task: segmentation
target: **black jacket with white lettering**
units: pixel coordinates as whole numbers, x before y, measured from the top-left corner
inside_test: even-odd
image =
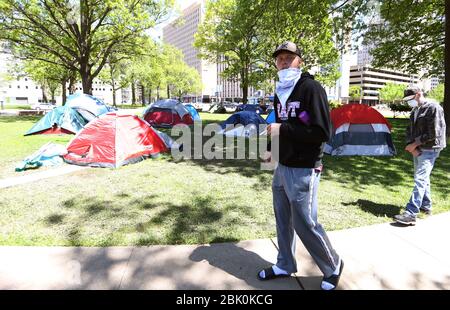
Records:
[[[279,159],[274,151],[275,141],[272,141],[272,156],[282,164],[289,167],[304,168],[317,168],[322,165],[323,149],[325,144],[330,138],[332,131],[328,101],[326,93],[323,87],[309,73],[305,72],[297,83],[286,103],[287,111],[287,119],[280,119],[281,107],[279,99],[275,95],[274,104],[275,114],[277,123],[281,123],[279,142]],[[299,116],[305,110],[310,121],[305,123]]]

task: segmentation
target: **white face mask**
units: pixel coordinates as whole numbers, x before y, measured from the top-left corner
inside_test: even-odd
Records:
[[[278,71],[279,81],[276,85],[276,93],[284,110],[286,106],[286,102],[293,90],[297,81],[298,81],[301,75],[302,71],[298,68],[290,68]]]
[[[300,74],[301,74],[301,70],[298,68],[287,68],[289,69],[285,69],[278,71],[278,73],[279,81],[282,83],[291,81],[297,79]]]
[[[407,101],[408,105],[412,108],[414,108],[418,106],[418,104],[417,100],[413,99]]]

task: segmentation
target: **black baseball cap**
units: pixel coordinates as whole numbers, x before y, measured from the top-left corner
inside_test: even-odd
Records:
[[[288,41],[286,41],[279,45],[272,55],[275,59],[278,55],[280,53],[283,51],[287,51],[297,55],[301,58],[301,52],[300,50],[295,43]]]
[[[422,90],[417,86],[410,86],[412,87],[408,87],[404,92],[404,96],[403,100],[406,101],[413,99],[417,93],[422,92]]]

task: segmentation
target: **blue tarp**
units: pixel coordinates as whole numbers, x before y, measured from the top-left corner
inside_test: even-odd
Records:
[[[235,113],[228,118],[227,120],[220,124],[223,129],[228,125],[235,125],[240,124],[244,126],[251,124],[259,125],[262,124],[266,125],[267,124],[265,120],[258,114],[254,112],[246,111],[242,111],[244,112],[239,112]]]
[[[276,121],[275,110],[272,110],[269,114],[266,119],[266,122],[269,124],[275,123]]]
[[[84,110],[89,112],[97,117],[112,111],[103,101],[91,95],[80,93],[75,94],[71,95],[67,98],[65,105],[72,108],[79,110]],[[93,119],[86,119],[87,121],[91,121]]]
[[[52,142],[48,142],[37,151],[23,160],[23,161],[17,164],[14,171],[19,172],[24,171],[28,169],[34,169],[43,166],[53,166],[58,165],[63,163],[63,159],[60,157],[68,153],[65,147],[61,145],[56,144]]]
[[[62,106],[54,109],[49,112],[34,125],[25,135],[29,135],[38,133],[50,129],[55,126],[69,131],[74,134],[80,131],[87,123],[83,117],[74,109],[67,106]]]
[[[188,110],[192,117],[194,121],[201,121],[200,115],[199,114],[195,108],[195,107],[190,104],[188,104],[184,106],[188,109]]]

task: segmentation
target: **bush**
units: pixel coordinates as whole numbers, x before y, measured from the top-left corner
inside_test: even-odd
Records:
[[[340,102],[336,100],[329,100],[329,104],[330,110],[341,107],[343,104]]]
[[[395,118],[397,113],[404,113],[409,112],[413,109],[405,102],[401,101],[397,102],[394,102],[389,104],[389,107],[394,114],[394,118]]]

